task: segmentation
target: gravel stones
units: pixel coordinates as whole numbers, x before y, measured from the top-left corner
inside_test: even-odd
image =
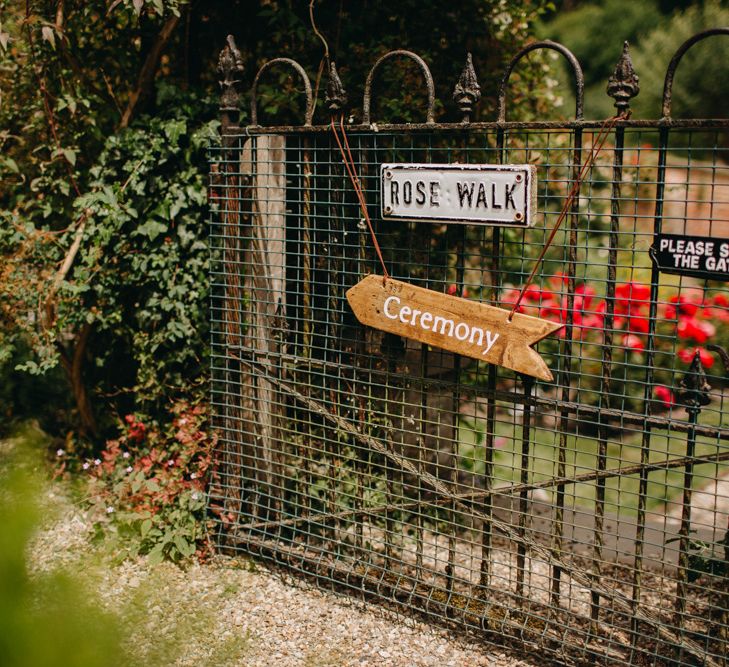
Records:
[[[142,663],[149,665],[244,665],[248,667],[339,667],[369,665],[408,667],[530,666],[499,649],[455,638],[445,630],[349,598],[309,587],[298,580],[289,580],[249,560],[218,557],[211,563],[182,569],[167,563],[151,567],[144,558],[115,565],[90,546],[91,527],[85,516],[67,500],[56,485],[45,500],[56,508],[56,519],[40,530],[30,547],[29,556],[31,571],[45,571],[58,567],[66,568],[79,578],[90,597],[97,597],[101,605],[119,616],[131,653]]]

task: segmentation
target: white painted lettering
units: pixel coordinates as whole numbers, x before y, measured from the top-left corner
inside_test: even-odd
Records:
[[[462,321],[458,322],[440,315],[414,308],[408,305],[402,305],[400,297],[390,296],[384,301],[383,312],[386,318],[393,320],[398,320],[404,324],[412,326],[417,326],[426,331],[432,331],[441,335],[453,338],[454,337],[459,341],[466,341],[471,345],[483,348],[482,354],[486,355],[491,349],[500,337],[500,333],[495,333],[490,330],[471,325],[467,322]],[[718,261],[729,265],[729,259]],[[716,262],[715,258],[710,258],[709,262]]]
[[[453,332],[455,325],[455,321],[446,319],[440,316],[435,316],[433,325],[432,330],[437,333],[451,337],[453,336]],[[450,327],[448,333],[446,333],[446,326]],[[438,327],[440,323],[440,332],[438,332]]]
[[[469,343],[478,345],[479,347],[483,345],[484,330],[478,327],[473,327],[470,332]],[[478,343],[475,342],[476,335],[478,335]]]
[[[391,315],[388,311],[388,307],[391,302],[398,304],[400,303],[400,299],[394,296],[390,296],[385,300],[384,304],[383,309],[385,316],[389,319],[397,319],[398,316],[397,313]]]
[[[462,341],[467,339],[469,336],[470,329],[469,325],[461,321],[455,328],[455,336],[457,339]]]
[[[482,353],[484,355],[488,353],[500,336],[499,333],[492,334],[491,330],[487,330],[486,333],[487,344],[486,347]]]

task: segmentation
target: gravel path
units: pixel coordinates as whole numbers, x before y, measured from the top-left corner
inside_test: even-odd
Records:
[[[89,545],[90,527],[85,517],[69,503],[62,490],[57,486],[47,493],[46,503],[56,508],[56,518],[41,530],[30,547],[31,570],[40,571],[62,566],[80,574],[86,592],[120,617],[133,652],[145,665],[244,665],[248,667],[297,667],[379,665],[399,667],[436,666],[529,666],[533,664],[516,658],[497,648],[456,639],[442,629],[373,608],[347,598],[308,587],[295,586],[261,566],[239,559],[219,558],[210,564],[190,566],[186,571],[166,563],[152,567],[143,558],[115,565]]]

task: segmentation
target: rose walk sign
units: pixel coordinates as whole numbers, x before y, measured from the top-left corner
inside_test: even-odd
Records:
[[[362,324],[469,357],[505,367],[547,381],[554,379],[551,372],[542,358],[531,346],[561,328],[561,324],[517,313],[509,321],[509,311],[466,299],[447,295],[381,276],[370,274],[347,292],[347,299],[357,318]]]

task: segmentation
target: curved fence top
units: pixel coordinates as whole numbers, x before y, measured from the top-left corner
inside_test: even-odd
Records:
[[[428,96],[428,103],[426,113],[426,122],[430,124],[435,122],[434,117],[435,88],[433,79],[429,67],[421,57],[411,51],[398,49],[389,52],[380,57],[371,68],[366,79],[363,101],[363,117],[362,122],[366,125],[370,124],[371,90],[375,72],[383,62],[394,57],[403,56],[412,60],[418,65],[423,74],[425,80]]]
[[[729,27],[720,27],[702,31],[694,35],[685,41],[677,50],[671,60],[668,66],[665,77],[662,101],[662,118],[670,118],[672,102],[672,89],[676,70],[681,60],[687,51],[699,42],[711,36],[718,35],[729,35]]]
[[[275,58],[264,63],[258,71],[254,79],[251,91],[251,125],[258,125],[257,110],[257,88],[259,80],[263,73],[274,65],[279,64],[286,65],[292,68],[301,78],[304,84],[306,99],[306,104],[304,125],[309,127],[312,123],[314,108],[314,104],[311,85],[309,78],[302,66],[292,58]]]
[[[576,97],[575,119],[580,121],[583,117],[584,107],[584,76],[579,62],[572,52],[562,44],[548,40],[544,40],[530,44],[519,51],[512,59],[507,67],[501,82],[498,95],[497,122],[505,122],[506,102],[506,88],[511,75],[517,63],[530,52],[543,49],[553,50],[563,55],[572,67],[576,83]]]

